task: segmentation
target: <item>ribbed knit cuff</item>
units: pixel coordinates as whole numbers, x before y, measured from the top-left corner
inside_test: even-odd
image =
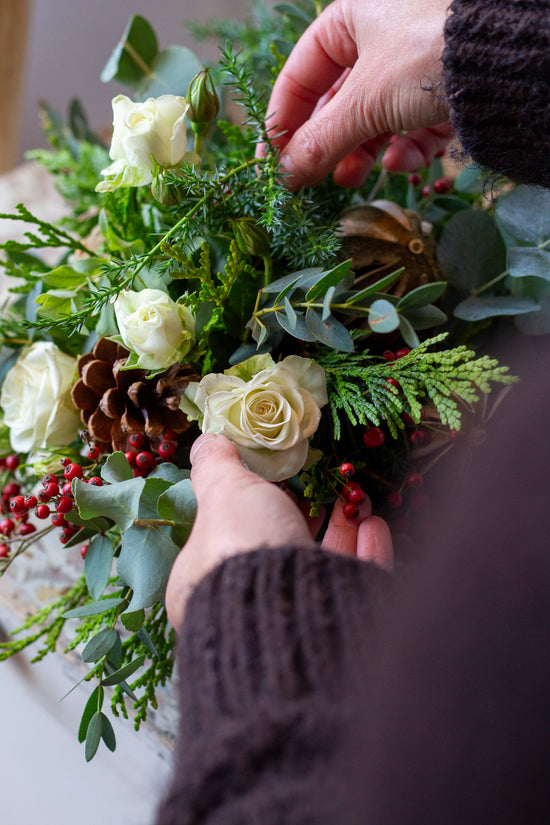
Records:
[[[550,187],[550,165],[548,161],[548,135],[550,131],[550,0],[453,0],[445,31],[446,46],[443,56],[444,77],[447,99],[451,108],[451,121],[467,154],[482,165],[511,177],[516,181]]]
[[[298,699],[312,692],[341,696],[341,673],[348,670],[355,653],[366,641],[377,603],[389,577],[373,565],[323,551],[314,546],[307,548],[263,549],[231,558],[216,568],[198,584],[189,602],[179,644],[179,666],[185,717],[197,730],[211,723],[213,712],[225,717],[247,714],[251,703],[259,701],[268,705]]]

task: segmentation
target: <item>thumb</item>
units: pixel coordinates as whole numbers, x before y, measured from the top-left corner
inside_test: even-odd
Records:
[[[190,454],[191,465],[191,479],[194,492],[199,502],[204,498],[234,483],[237,477],[248,476],[249,472],[243,467],[239,453],[235,445],[224,436],[208,433],[200,436],[193,444]]]

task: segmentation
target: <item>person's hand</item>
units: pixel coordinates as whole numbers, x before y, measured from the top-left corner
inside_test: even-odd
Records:
[[[284,545],[309,546],[320,525],[319,520],[307,522],[300,510],[288,495],[275,485],[260,478],[246,469],[242,464],[236,447],[224,437],[208,434],[197,439],[191,452],[192,468],[191,478],[198,505],[197,515],[190,537],[172,568],[166,594],[166,605],[169,617],[176,628],[181,626],[187,599],[195,584],[221,561],[235,554],[263,547],[276,547]],[[390,531],[383,519],[371,516],[371,506],[368,500],[361,505],[359,517],[352,522],[344,517],[341,502],[336,503],[322,547],[367,561],[373,561],[390,570],[394,564]]]
[[[334,180],[342,186],[361,186],[381,150],[393,135],[397,136],[384,153],[383,166],[392,171],[414,171],[444,149],[452,134],[440,84],[444,26],[449,0],[335,0],[321,14],[298,41],[275,83],[268,109],[268,127],[280,151],[283,168],[289,176],[287,185],[293,190],[318,183],[334,170]],[[404,129],[409,135],[398,135]]]

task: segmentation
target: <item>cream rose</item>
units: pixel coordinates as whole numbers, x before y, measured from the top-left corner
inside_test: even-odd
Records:
[[[25,453],[38,449],[68,444],[77,436],[81,420],[70,398],[70,392],[76,376],[76,360],[60,351],[53,343],[39,342],[23,350],[16,363],[6,375],[0,396],[0,402],[4,415],[4,422],[10,429],[10,442],[15,451]]]
[[[117,323],[124,346],[136,355],[137,360],[132,359],[131,365],[150,370],[164,369],[181,360],[187,355],[194,343],[195,318],[187,307],[176,303],[162,290],[154,289],[145,289],[141,291],[122,291],[117,297],[114,306]]]
[[[143,102],[134,102],[124,95],[119,95],[112,100],[113,114],[113,134],[109,157],[115,162],[101,172],[106,178],[96,186],[96,191],[109,191],[122,186],[141,186],[153,182],[154,160],[160,167],[171,167],[181,163],[187,156],[187,135],[185,121],[188,104],[182,96],[164,95],[156,99],[150,98]],[[189,159],[196,159],[195,154],[189,153]]]
[[[244,464],[252,471],[271,481],[280,481],[294,475],[302,469],[307,459],[309,439],[317,430],[321,414],[320,410],[328,401],[324,370],[312,360],[291,355],[277,364],[268,356],[256,356],[223,374],[209,374],[199,382],[190,383],[182,399],[181,407],[191,419],[198,419],[203,432],[223,434],[237,446]]]

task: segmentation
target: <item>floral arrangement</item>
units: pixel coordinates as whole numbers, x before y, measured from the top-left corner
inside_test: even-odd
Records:
[[[60,553],[81,552],[83,568],[61,598],[36,612],[0,650],[1,660],[34,642],[38,659],[55,649],[63,629],[71,631],[67,649],[78,649],[90,669],[84,678],[93,684],[78,733],[89,761],[101,742],[114,751],[115,733],[104,709],[105,689],[112,686],[111,710],[126,715],[129,700],[137,728],[156,704],[155,691],[172,673],[174,637],[162,603],[169,570],[192,528],[196,506],[190,481],[189,449],[200,432],[223,433],[237,445],[245,466],[309,501],[313,515],[343,498],[346,516],[353,519],[366,493],[399,535],[428,504],[421,487],[432,464],[466,442],[476,403],[495,383],[505,387],[515,380],[486,353],[492,329],[501,324],[529,333],[550,332],[550,234],[548,193],[505,184],[491,201],[485,194],[483,171],[471,164],[453,181],[444,175],[440,160],[413,175],[389,174],[378,167],[359,190],[341,190],[329,179],[314,190],[288,193],[266,130],[265,109],[269,87],[297,38],[319,9],[311,0],[301,1],[269,11],[257,3],[250,22],[216,22],[194,32],[240,44],[222,48],[220,64],[205,70],[190,50],[175,46],[161,51],[149,22],[134,16],[103,72],[103,79],[123,82],[132,92],[113,99],[113,130],[110,150],[90,130],[79,103],[72,102],[67,123],[50,110],[42,113],[52,148],[32,154],[51,171],[71,207],[71,216],[58,224],[44,222],[20,205],[16,214],[1,216],[29,224],[26,241],[3,244],[11,297],[2,310],[0,463],[2,498],[0,575],[16,563],[33,567],[25,552],[48,536],[61,541]],[[43,249],[59,250],[58,264],[50,267],[40,255]],[[244,116],[231,123],[228,114],[232,95]],[[265,157],[254,158],[259,140],[267,145]]]

